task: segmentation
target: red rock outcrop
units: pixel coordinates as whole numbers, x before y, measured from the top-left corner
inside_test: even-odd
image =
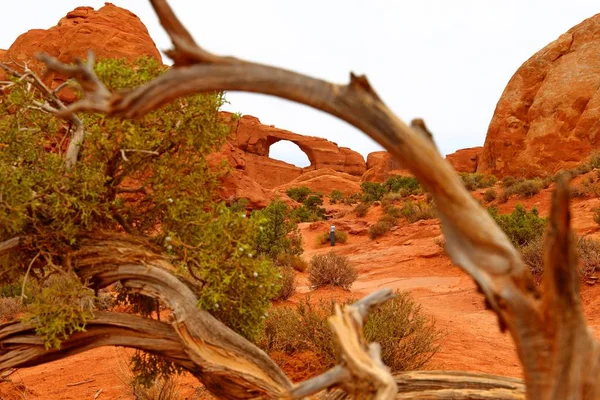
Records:
[[[11,59],[16,61],[27,62],[30,68],[41,72],[43,66],[35,57],[37,53],[44,52],[56,57],[61,61],[67,63],[72,62],[76,58],[87,58],[88,49],[94,51],[96,58],[123,58],[131,61],[136,58],[143,56],[154,57],[157,61],[162,61],[161,55],[145,26],[137,16],[129,11],[109,3],[95,11],[92,7],[77,7],[60,20],[57,25],[48,29],[33,29],[19,36],[4,54],[0,53],[0,60],[6,62]],[[59,76],[52,76],[47,79],[52,87],[56,87],[65,80]]]
[[[350,195],[361,191],[360,182],[360,178],[346,173],[336,171],[330,168],[324,168],[304,173],[292,181],[276,188],[275,191],[282,194],[286,192],[287,189],[296,187],[305,186],[316,192],[319,192],[328,195],[334,190],[338,190],[345,195]]]
[[[286,140],[296,144],[307,156],[311,163],[309,167],[302,169],[289,164],[285,166],[279,163],[272,164],[278,171],[280,179],[287,182],[267,182],[265,186],[277,186],[290,181],[299,176],[303,170],[310,170],[326,168],[356,176],[361,176],[366,170],[366,165],[362,155],[348,148],[340,147],[334,143],[322,138],[301,135],[272,126],[261,124],[258,118],[246,115],[241,117],[234,128],[235,134],[236,146],[249,154],[256,155],[263,158],[258,158],[249,157],[247,166],[250,177],[257,174],[264,178],[264,162],[276,161],[268,158],[270,146],[278,141]],[[252,163],[258,163],[254,173]]]
[[[379,151],[368,154],[367,159],[367,171],[362,175],[361,179],[362,181],[383,182],[393,175],[410,175],[409,171],[402,168],[401,162],[393,157],[388,151]]]
[[[457,172],[473,173],[477,171],[478,164],[479,160],[483,147],[479,146],[480,147],[467,148],[458,150],[451,154],[446,155],[446,159],[452,166]]]
[[[600,93],[597,89],[600,85],[600,13],[577,25],[535,54],[521,66],[510,80],[499,101],[489,127],[482,155],[478,165],[478,171],[499,176],[538,176],[574,166],[598,147],[600,143]]]

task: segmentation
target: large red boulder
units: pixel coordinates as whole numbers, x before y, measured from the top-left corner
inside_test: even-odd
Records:
[[[478,165],[478,171],[499,176],[538,176],[553,173],[561,169],[572,168],[597,148],[600,143],[600,95],[598,91],[600,84],[600,13],[577,25],[535,54],[521,66],[510,80],[499,101],[489,127],[482,155]]]
[[[452,166],[457,172],[472,173],[476,172],[477,170],[479,160],[483,147],[480,146],[471,148],[461,149],[451,154],[446,155],[446,159]]]
[[[87,53],[90,49],[96,54],[96,58],[107,58],[124,59],[131,61],[138,57],[145,56],[154,58],[158,61],[163,62],[160,53],[145,26],[137,16],[129,11],[106,2],[102,8],[95,10],[91,7],[78,7],[69,13],[59,21],[57,25],[48,29],[33,29],[21,34],[7,50],[0,53],[0,61],[7,62],[13,60],[19,62],[26,62],[28,66],[38,72],[42,72],[43,66],[36,58],[36,54],[44,52],[56,57],[62,62],[69,63],[73,62],[75,58],[87,58]],[[53,87],[57,86],[65,80],[58,76],[51,76],[47,82]]]

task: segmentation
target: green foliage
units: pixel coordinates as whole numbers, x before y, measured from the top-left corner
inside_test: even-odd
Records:
[[[407,176],[395,175],[387,179],[383,184],[384,187],[387,192],[400,193],[405,197],[412,194],[419,194],[422,190],[420,184],[416,178],[411,176]]]
[[[362,199],[363,196],[362,193],[354,193],[354,194],[346,196],[343,201],[345,205],[353,205],[359,203]]]
[[[419,305],[406,293],[398,292],[395,298],[371,312],[364,329],[366,342],[380,342],[383,361],[393,372],[408,370],[414,370],[424,367],[439,350],[438,342],[444,336],[436,329],[434,320],[423,313]],[[266,328],[258,343],[267,352],[282,352],[291,356],[298,352],[310,351],[319,358],[322,370],[326,370],[335,364],[335,347],[331,330],[326,319],[333,313],[334,301],[321,301],[313,305],[308,298],[302,301],[294,308],[279,308],[272,311],[266,323]]]
[[[432,203],[427,203],[419,201],[414,201],[408,200],[404,202],[404,203],[400,211],[401,216],[407,219],[411,223],[415,222],[419,220],[431,219],[436,218],[435,209]]]
[[[492,186],[497,182],[497,178],[492,175],[487,176],[483,174],[479,173],[459,173],[460,176],[467,190],[472,191],[481,188],[486,188]]]
[[[547,219],[539,217],[536,207],[529,211],[525,210],[522,205],[517,204],[515,208],[511,214],[499,214],[497,207],[489,207],[488,211],[494,220],[507,235],[514,245],[520,247],[525,245],[533,240],[542,236],[546,225]]]
[[[357,278],[357,271],[350,263],[347,257],[338,254],[332,251],[326,254],[316,255],[311,259],[311,266],[308,272],[309,274],[308,278],[312,289],[316,289],[320,287],[329,285],[334,286],[338,286],[348,291],[352,284]]]
[[[266,218],[245,218],[232,212],[223,205],[219,205],[211,221],[205,222],[196,239],[198,244],[203,244],[197,250],[187,249],[187,258],[183,263],[194,270],[194,274],[205,283],[199,296],[198,306],[208,311],[235,331],[247,338],[252,339],[260,332],[264,315],[270,306],[270,300],[279,293],[280,275],[270,258],[265,258],[275,250],[262,247],[269,239],[276,246],[282,249],[291,244],[285,237],[277,236],[270,228],[281,229]],[[178,240],[172,239],[173,248],[178,247]]]
[[[515,194],[522,198],[526,198],[531,197],[538,193],[542,189],[543,185],[543,181],[537,178],[536,179],[526,180],[519,180],[514,182],[511,186],[505,187],[503,192],[503,196],[508,197]]]
[[[402,216],[401,211],[401,209],[395,206],[391,205],[384,208],[385,215],[386,214],[395,218]]]
[[[384,207],[394,204],[398,202],[406,197],[403,193],[397,192],[399,193],[391,192],[389,193],[388,193],[382,198],[381,203]]]
[[[267,207],[262,210],[253,212],[252,219],[259,222],[258,234],[256,241],[258,254],[263,255],[274,261],[281,254],[299,255],[303,252],[302,245],[302,238],[297,225],[294,221],[294,213],[286,204],[280,201],[270,203]]]
[[[303,272],[307,270],[309,266],[307,262],[303,260],[300,256],[283,253],[278,254],[275,262],[277,266],[282,267],[288,267],[293,269],[299,272]]]
[[[386,192],[386,188],[380,183],[374,182],[361,182],[361,187],[363,194],[362,202],[370,202],[379,201],[384,196]]]
[[[92,290],[84,286],[75,275],[54,275],[49,278],[45,285],[29,307],[25,321],[33,323],[36,329],[36,334],[40,336],[47,350],[55,346],[59,350],[61,342],[75,332],[83,331],[86,323],[93,315],[94,294]]]
[[[137,349],[131,359],[130,367],[133,374],[133,381],[132,383],[134,387],[140,386],[142,388],[150,388],[158,381],[168,379],[175,374],[181,374],[184,370],[173,363],[153,354],[138,350]]]
[[[336,204],[337,202],[341,202],[344,198],[344,197],[341,191],[337,190],[333,190],[330,195],[330,203],[332,204]]]
[[[347,241],[347,236],[346,232],[338,230],[337,229],[334,233],[336,245],[338,243],[345,244]],[[322,234],[317,237],[317,244],[319,245],[323,245],[327,243],[330,243],[330,233],[328,232],[323,232]]]
[[[286,191],[286,194],[291,198],[296,201],[300,203],[303,203],[308,197],[310,195],[313,193],[311,189],[307,187],[303,186],[301,187],[291,188]]]

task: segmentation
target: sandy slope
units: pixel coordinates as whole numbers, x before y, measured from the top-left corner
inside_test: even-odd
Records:
[[[351,292],[333,289],[327,289],[311,292],[311,299],[360,297],[378,288],[387,287],[410,291],[426,313],[435,317],[438,326],[446,332],[441,351],[432,361],[431,368],[476,371],[520,377],[522,373],[509,335],[500,333],[495,315],[484,309],[482,296],[476,292],[474,284],[459,268],[453,265],[440,246],[441,231],[437,220],[423,221],[412,224],[404,223],[380,239],[373,241],[366,236],[365,228],[377,220],[381,212],[380,206],[372,208],[364,219],[357,219],[350,211],[350,206],[329,206],[345,215],[332,221],[301,224],[305,248],[304,256],[308,261],[313,255],[330,251],[331,247],[316,245],[316,237],[327,230],[331,222],[340,229],[360,233],[348,235],[348,244],[335,246],[335,251],[347,256],[358,267],[359,277]],[[27,399],[91,399],[98,389],[104,389],[99,399],[125,399],[132,398],[122,381],[125,349],[102,348],[49,364],[20,370],[12,376],[15,382],[24,384],[27,389]],[[576,233],[594,236],[598,236],[598,225],[593,221],[592,208],[600,206],[599,199],[577,199],[572,206]],[[582,296],[588,321],[597,330],[600,325],[600,288],[583,285]],[[542,215],[548,214],[550,191],[546,190],[530,199],[518,200],[528,208],[536,206]],[[298,276],[298,293],[289,301],[296,302],[309,294],[305,273]],[[182,391],[191,399],[194,382],[188,378],[182,378]],[[517,200],[511,200],[499,207],[503,213],[512,210]],[[8,384],[0,384],[0,398],[8,398]],[[309,363],[311,357],[302,355],[295,364]],[[66,384],[92,379],[93,382],[71,387]]]

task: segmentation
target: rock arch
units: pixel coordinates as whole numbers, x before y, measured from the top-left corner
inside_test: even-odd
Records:
[[[295,163],[292,164],[299,168],[312,168],[314,161],[309,154],[311,149],[302,148],[298,143],[284,139],[270,137],[267,141],[268,148],[267,151],[267,155],[271,160],[286,161],[273,157],[273,146],[278,144],[283,145],[291,144],[293,146],[289,147],[293,152],[289,155],[294,156],[298,156],[298,154],[303,154],[308,161],[309,165],[302,166]]]
[[[300,150],[302,152],[306,155],[311,165],[305,168],[312,168],[315,164],[315,156],[311,149],[304,144],[297,140],[293,140],[285,139],[280,137],[272,136],[268,136],[266,142],[266,156],[270,158],[270,152],[271,146],[277,143],[283,142],[287,142],[295,144]]]

